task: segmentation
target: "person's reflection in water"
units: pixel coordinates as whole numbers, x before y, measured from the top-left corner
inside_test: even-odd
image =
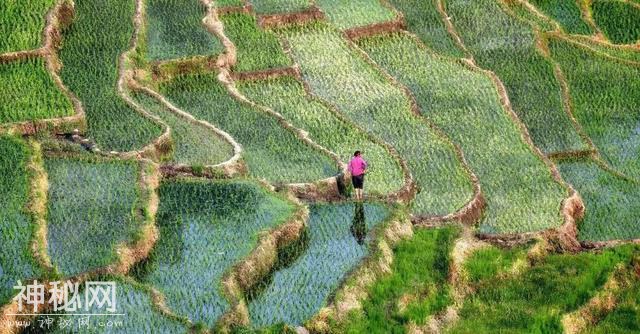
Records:
[[[366,225],[364,205],[362,202],[355,202],[354,205],[354,215],[351,227],[350,228],[352,234],[359,244],[362,245],[365,243],[366,233],[367,235]]]

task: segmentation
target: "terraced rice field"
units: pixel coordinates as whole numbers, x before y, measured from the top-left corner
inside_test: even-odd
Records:
[[[0,309],[0,333],[640,333],[640,95],[639,0],[550,1],[544,0],[73,0],[7,1],[0,3]],[[357,150],[367,162],[363,200],[357,198],[347,166]],[[95,283],[105,282],[113,290],[94,290]],[[32,306],[42,291],[42,305]],[[56,286],[71,288],[64,294]]]

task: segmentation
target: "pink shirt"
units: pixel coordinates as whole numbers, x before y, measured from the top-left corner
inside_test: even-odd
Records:
[[[350,162],[349,161],[348,169],[350,173],[354,176],[358,176],[363,174],[365,169],[367,168],[367,164],[366,161],[359,156],[352,158]]]

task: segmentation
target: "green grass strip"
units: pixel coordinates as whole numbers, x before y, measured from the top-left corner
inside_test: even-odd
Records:
[[[567,79],[574,108],[573,113],[600,152],[604,159],[616,169],[629,176],[640,178],[640,118],[640,112],[637,101],[640,101],[640,67],[634,66],[611,60],[583,49],[561,40],[551,39],[549,45],[554,59],[558,61]]]
[[[35,228],[32,222],[32,218],[26,210],[29,201],[30,173],[27,166],[32,152],[24,141],[13,137],[0,136],[0,195],[0,243],[2,247],[0,254],[0,305],[6,304],[18,292],[12,288],[21,279],[25,285],[27,279],[40,277],[42,272],[32,253],[32,240]]]
[[[256,19],[253,15],[243,13],[223,14],[220,18],[224,25],[225,33],[237,48],[237,63],[232,70],[239,72],[246,72],[285,67],[292,65],[290,60],[282,49],[277,37],[273,32],[259,28],[257,25]]]
[[[142,223],[134,215],[139,199],[138,179],[139,169],[137,163],[128,161],[103,162],[84,160],[74,160],[66,158],[45,158],[45,167],[49,178],[48,207],[48,252],[54,265],[62,274],[69,276],[112,264],[117,260],[116,247],[121,243],[134,241]]]
[[[0,64],[0,123],[16,122],[63,117],[72,115],[74,111],[70,101],[57,88],[51,76],[47,71],[43,59],[37,58]]]
[[[401,89],[395,86],[376,69],[369,64],[344,41],[339,33],[332,29],[321,25],[317,25],[283,31],[283,35],[292,47],[292,55],[301,68],[304,78],[314,94],[334,105],[351,121],[395,147],[408,164],[421,190],[417,195],[413,204],[414,213],[420,215],[442,215],[455,212],[465,205],[472,195],[471,183],[451,145],[438,136],[422,119],[412,113],[410,102]]]
[[[460,36],[480,67],[494,71],[500,78],[506,87],[512,107],[527,127],[535,144],[546,153],[562,151],[587,149],[563,108],[560,86],[555,78],[552,64],[536,51],[533,29],[528,24],[506,14],[498,3],[492,0],[478,0],[474,1],[458,0],[446,0],[447,10]]]
[[[592,14],[595,22],[609,40],[615,44],[632,44],[638,42],[640,38],[640,6],[634,6],[628,3],[622,1],[600,0],[595,0],[592,5]]]
[[[587,331],[592,334],[631,333],[636,333],[640,332],[640,286],[636,283],[627,288],[623,291],[622,296],[618,299],[617,304],[614,310],[606,315],[607,316]]]
[[[530,3],[538,8],[542,13],[558,22],[565,31],[571,34],[578,34],[589,35],[593,33],[592,29],[589,26],[582,18],[582,12],[577,1],[535,0],[530,0]]]
[[[560,204],[567,195],[566,190],[554,180],[548,167],[544,162],[522,138],[521,131],[503,108],[493,81],[486,75],[470,70],[457,63],[435,56],[424,49],[409,36],[399,34],[360,40],[358,44],[381,66],[410,88],[416,98],[422,114],[446,132],[462,149],[472,169],[477,175],[487,202],[485,217],[480,226],[480,231],[484,233],[515,233],[537,231],[561,225]]]
[[[116,86],[118,75],[117,63],[120,55],[128,49],[133,32],[132,18],[135,11],[135,4],[133,0],[75,0],[75,19],[71,26],[63,35],[63,47],[59,54],[62,64],[61,76],[66,85],[77,95],[82,102],[86,112],[89,134],[103,150],[129,151],[142,148],[162,134],[161,127],[132,109],[117,95]]]
[[[639,246],[624,246],[616,248],[608,249],[598,253],[585,252],[577,254],[556,254],[548,256],[539,264],[516,276],[509,275],[503,278],[495,277],[483,281],[475,285],[475,293],[467,297],[459,313],[460,319],[447,333],[494,333],[498,327],[502,333],[562,333],[561,316],[575,310],[586,303],[603,285],[618,263],[629,261],[633,255],[640,252]]]
[[[369,289],[369,296],[363,304],[362,310],[351,312],[344,325],[336,332],[351,333],[404,333],[409,323],[423,325],[428,316],[438,313],[451,303],[450,289],[447,283],[450,262],[449,255],[458,232],[453,227],[443,229],[417,229],[412,239],[400,243],[394,250],[394,259],[390,274],[377,282]]]
[[[248,166],[251,175],[258,178],[262,178],[274,183],[287,183],[310,182],[319,180],[334,175],[338,172],[334,162],[328,158],[304,143],[291,132],[286,130],[272,117],[263,112],[249,107],[237,101],[229,95],[225,88],[213,74],[183,76],[164,84],[160,88],[162,94],[166,96],[182,109],[199,119],[205,120],[230,134],[242,145],[245,151],[243,157]]]
[[[4,53],[18,51],[36,49],[42,46],[43,31],[46,23],[46,15],[56,2],[55,0],[32,0],[28,1],[9,0],[0,2],[0,37],[0,53]]]
[[[165,295],[167,304],[172,311],[179,315],[186,316],[193,321],[212,327],[220,316],[228,309],[229,304],[222,292],[221,279],[228,270],[251,252],[257,244],[259,232],[269,230],[282,224],[293,214],[295,208],[293,204],[268,193],[255,183],[243,181],[219,182],[182,181],[163,183],[159,189],[160,201],[157,223],[160,230],[160,237],[149,260],[137,268],[134,272],[143,282],[151,284]]]
[[[174,163],[183,164],[194,166],[209,166],[221,163],[231,158],[234,154],[232,145],[215,133],[210,129],[200,124],[193,123],[185,118],[177,115],[169,110],[163,105],[152,97],[142,93],[132,94],[137,102],[145,108],[145,109],[159,117],[169,125],[174,146],[173,155],[169,161]]]
[[[367,174],[367,193],[386,194],[398,190],[402,187],[404,180],[399,164],[382,146],[368,139],[364,133],[337,118],[328,107],[317,100],[307,96],[302,83],[291,77],[285,77],[277,79],[238,83],[238,87],[250,99],[258,103],[269,107],[280,113],[295,126],[301,128],[310,133],[312,139],[319,144],[338,154],[343,162],[348,162],[356,149],[364,152],[364,156],[371,168],[371,172]]]
[[[251,0],[250,2],[252,3],[254,11],[258,14],[274,14],[285,13],[300,12],[310,8],[311,4],[311,0]]]
[[[341,0],[315,0],[316,4],[327,16],[330,21],[337,27],[342,30],[391,21],[395,18],[395,13],[391,10],[383,5],[379,0],[351,0],[347,1]]]
[[[202,24],[202,20],[206,15],[206,9],[200,0],[147,0],[146,4],[147,26],[146,38],[147,57],[151,60],[164,60],[184,58],[200,55],[215,55],[223,52],[223,47],[219,40],[207,31]]]
[[[573,161],[559,163],[559,168],[565,180],[573,185],[580,194],[585,202],[587,208],[584,219],[579,223],[579,239],[590,241],[604,241],[618,239],[640,239],[640,224],[638,224],[640,215],[640,188],[637,183],[631,182],[617,177],[603,170],[595,163],[591,161]]]

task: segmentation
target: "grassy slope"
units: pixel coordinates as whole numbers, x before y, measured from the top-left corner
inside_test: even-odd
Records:
[[[593,33],[593,32],[587,23],[583,21],[581,10],[578,4],[578,1],[566,1],[544,0],[530,0],[530,3],[538,8],[543,13],[558,22],[566,32],[573,34],[580,34],[589,35]]]
[[[593,18],[597,25],[611,42],[618,44],[634,44],[640,40],[640,7],[629,4],[622,1],[612,0],[598,0],[593,2],[592,7]]]
[[[586,252],[573,255],[550,255],[540,263],[518,275],[508,275],[504,277],[493,277],[474,284],[475,293],[466,299],[460,312],[460,320],[447,332],[454,333],[494,333],[498,328],[505,333],[562,333],[560,320],[562,315],[578,308],[588,301],[605,282],[618,263],[629,261],[633,254],[640,251],[637,246],[624,246],[595,253]]]
[[[253,15],[240,13],[222,15],[220,18],[224,25],[226,35],[230,38],[237,48],[237,63],[232,70],[239,72],[245,72],[262,70],[290,66],[291,62],[282,49],[276,36],[270,31],[259,28]]]
[[[116,247],[120,243],[134,240],[141,225],[133,212],[139,198],[137,185],[139,169],[136,163],[119,161],[107,162],[98,162],[74,160],[63,158],[45,159],[45,165],[50,185],[48,196],[48,252],[54,265],[65,275],[72,275],[109,265],[117,260]]]
[[[366,62],[350,48],[337,32],[323,26],[311,26],[282,32],[291,45],[295,61],[299,63],[305,80],[310,86],[311,91],[323,99],[335,105],[345,116],[358,125],[394,146],[408,163],[410,168],[422,191],[417,196],[414,202],[414,213],[428,215],[440,215],[454,212],[461,208],[471,197],[471,186],[468,178],[450,146],[440,138],[435,133],[422,119],[413,115],[410,109],[410,102],[400,89],[393,85],[380,73]]]
[[[13,122],[62,117],[70,115],[74,112],[70,101],[56,87],[41,58],[0,64],[0,123]]]
[[[301,83],[290,77],[278,79],[239,83],[239,88],[249,99],[274,109],[281,114],[296,126],[310,132],[311,139],[337,153],[347,163],[356,149],[362,150],[371,168],[371,172],[367,174],[367,192],[385,194],[400,189],[404,180],[398,163],[387,153],[383,147],[367,139],[365,135],[348,124],[341,121],[322,103],[307,96]]]
[[[596,241],[603,241],[615,239],[640,239],[640,225],[638,224],[640,215],[640,189],[637,184],[617,177],[603,170],[595,163],[588,161],[560,162],[559,167],[565,180],[573,185],[580,194],[585,202],[587,208],[585,217],[579,224],[580,232],[579,236],[581,240]]]
[[[474,252],[464,264],[464,270],[467,275],[468,282],[472,284],[478,284],[483,281],[487,281],[501,275],[505,275],[510,273],[514,266],[518,267],[518,263],[522,263],[526,261],[527,251],[527,246],[519,246],[509,249],[502,249],[495,246],[487,246]]]
[[[206,9],[200,0],[146,0],[147,24],[147,57],[151,60],[165,60],[195,56],[217,54],[223,52],[223,47],[219,40],[207,32],[204,28],[201,21],[206,16]]]
[[[444,55],[460,58],[464,57],[463,52],[458,48],[449,35],[447,31],[443,20],[439,12],[437,11],[436,0],[390,0],[389,2],[397,9],[403,13],[409,30],[416,34],[431,48]]]
[[[103,150],[127,151],[142,148],[160,135],[162,131],[160,126],[145,118],[127,105],[116,93],[117,65],[119,55],[128,49],[133,30],[132,18],[135,9],[133,0],[76,0],[75,5],[75,18],[73,24],[63,35],[63,47],[59,54],[63,65],[61,76],[66,85],[79,97],[85,108],[88,125],[88,135],[94,139]]]
[[[446,5],[448,13],[467,48],[472,52],[479,66],[494,71],[500,78],[506,87],[511,102],[515,111],[526,125],[534,141],[545,153],[568,150],[586,149],[568,116],[563,109],[560,87],[554,76],[552,65],[540,55],[536,49],[532,28],[527,24],[507,15],[496,1],[490,0],[467,1],[459,0],[447,0]]]
[[[640,333],[640,285],[635,284],[625,289],[614,310],[606,315],[603,319],[588,330],[588,333],[593,334],[611,334]]]
[[[327,16],[330,21],[337,27],[342,30],[359,27],[367,25],[390,21],[395,18],[395,13],[381,4],[380,0],[351,0],[347,1],[341,0],[316,0],[317,5]]]
[[[0,36],[4,36],[0,39],[0,54],[8,52],[35,49],[41,47],[42,41],[42,33],[46,24],[45,19],[47,13],[54,4],[54,0],[8,1],[0,2]]]
[[[38,277],[42,272],[32,254],[32,239],[34,232],[31,215],[26,211],[29,199],[30,173],[26,168],[31,154],[30,150],[23,141],[12,137],[0,136],[0,194],[0,244],[2,248],[0,255],[0,305],[7,303],[16,292],[13,287],[20,279],[26,284],[25,279]]]
[[[159,191],[161,202],[157,222],[160,229],[160,238],[149,260],[134,271],[139,278],[159,289],[166,297],[167,304],[171,310],[180,315],[188,316],[191,320],[213,326],[218,318],[230,306],[222,293],[221,278],[233,265],[249,254],[257,244],[258,232],[271,229],[285,222],[294,210],[294,205],[268,193],[257,185],[246,181],[224,182],[179,181],[163,183]]]
[[[320,310],[325,304],[346,275],[368,254],[367,242],[369,238],[364,239],[368,233],[387,218],[389,212],[384,206],[373,204],[350,204],[326,204],[314,205],[310,207],[309,234],[309,242],[303,254],[288,267],[277,271],[269,285],[249,303],[249,310],[253,326],[260,327],[276,324],[282,322],[292,325],[300,325]]]
[[[536,231],[559,226],[563,223],[559,213],[560,205],[567,192],[553,178],[549,169],[545,164],[522,139],[520,130],[513,122],[501,105],[496,89],[491,79],[485,75],[474,72],[454,62],[435,56],[424,49],[408,35],[392,35],[362,40],[358,43],[375,61],[410,88],[417,100],[421,113],[430,119],[460,145],[471,167],[479,178],[487,203],[484,221],[480,224],[480,231],[486,233],[510,233]]]
[[[428,316],[432,315],[444,309],[451,302],[447,280],[449,273],[449,257],[457,231],[453,227],[444,229],[418,229],[411,240],[403,241],[394,250],[394,261],[391,269],[392,273],[375,283],[369,290],[369,296],[363,304],[362,310],[352,312],[343,326],[336,332],[351,333],[404,333],[406,326],[410,323],[422,325]],[[402,302],[406,307],[399,307]]]
[[[171,134],[174,145],[173,155],[170,161],[174,163],[192,165],[214,165],[225,161],[229,159],[233,156],[233,147],[226,141],[209,129],[199,124],[192,123],[186,119],[175,114],[169,110],[153,98],[141,93],[139,94],[133,94],[135,100],[147,110],[161,118],[168,124],[171,129]]]
[[[640,67],[628,65],[609,60],[563,41],[552,39],[549,44],[554,58],[560,64],[569,84],[572,101],[574,108],[573,113],[599,150],[605,160],[618,170],[630,176],[640,177],[640,161],[638,157],[640,153],[640,111],[637,103],[640,99]]]
[[[174,101],[177,106],[196,117],[207,121],[227,132],[241,144],[245,150],[243,157],[249,168],[250,174],[256,177],[266,179],[271,182],[293,183],[298,182],[310,182],[325,178],[335,174],[337,169],[329,158],[308,146],[289,131],[285,131],[275,119],[261,111],[255,110],[240,103],[230,96],[214,75],[201,75],[183,76],[161,86],[161,93]]]
[[[274,14],[292,12],[297,12],[302,11],[309,8],[311,4],[311,0],[251,0],[254,9],[257,14]]]

